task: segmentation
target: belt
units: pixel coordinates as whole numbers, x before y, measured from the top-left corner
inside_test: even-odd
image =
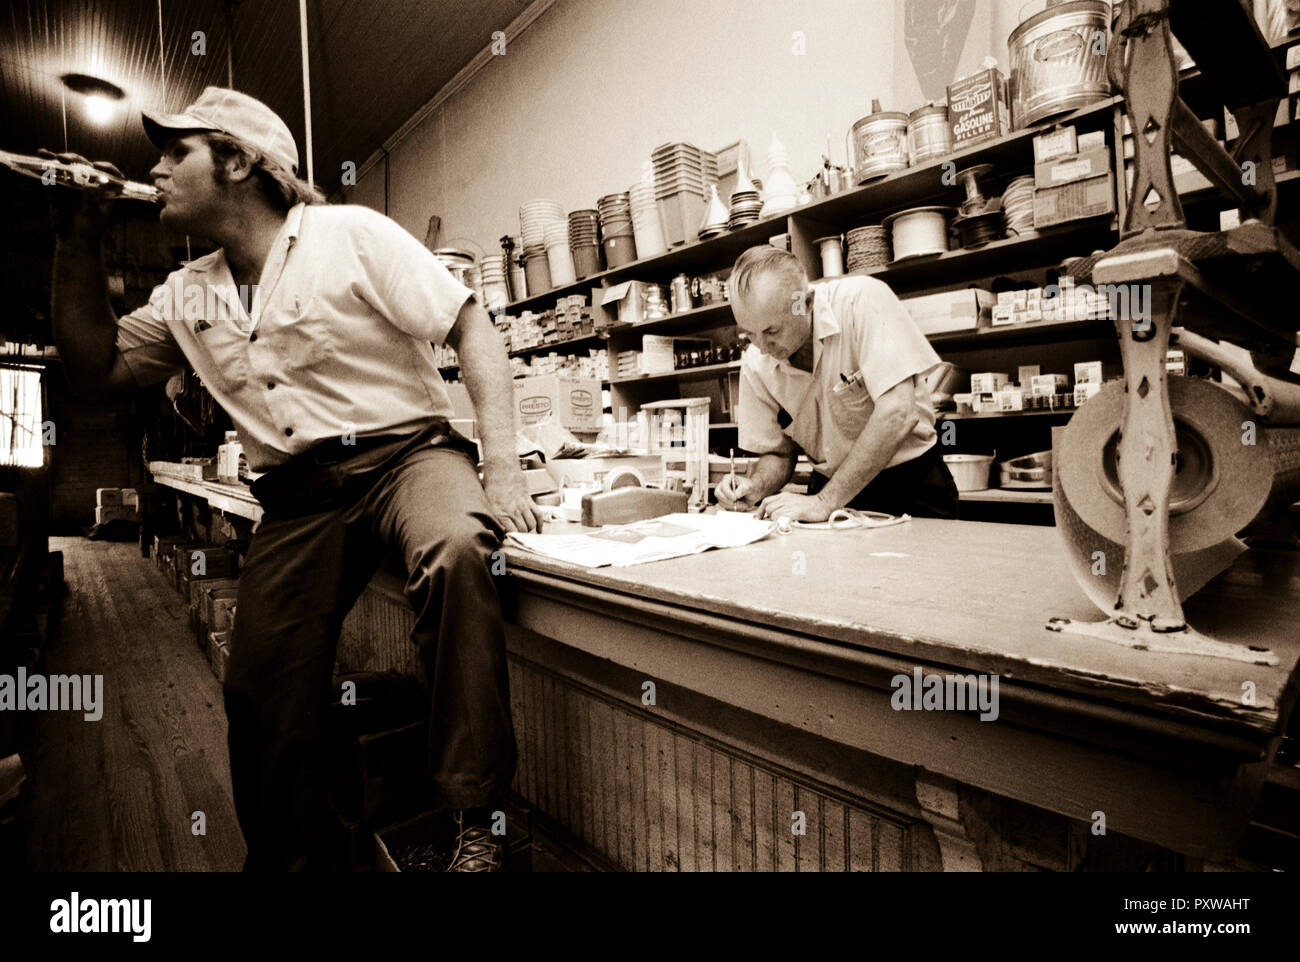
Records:
[[[399,435],[376,435],[360,437],[338,438],[331,438],[317,443],[290,460],[318,466],[326,466],[340,463],[365,452],[384,445],[396,443],[414,437],[414,433]]]
[[[379,435],[350,438],[332,438],[318,443],[281,465],[272,468],[251,485],[251,491],[265,509],[288,515],[319,509],[328,504],[339,504],[353,500],[376,479],[377,474],[409,452],[425,445],[444,445],[461,451],[477,464],[477,451],[473,443],[451,429],[448,420],[439,416],[413,433],[398,435]],[[390,449],[379,463],[356,470],[341,466],[361,455],[382,448]]]

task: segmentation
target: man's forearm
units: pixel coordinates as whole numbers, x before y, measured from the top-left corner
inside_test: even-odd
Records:
[[[912,431],[913,426],[905,412],[887,413],[878,410],[870,419],[845,459],[820,494],[823,500],[838,508],[847,504],[888,465],[899,447]]]
[[[117,319],[109,302],[101,241],[97,238],[58,238],[55,250],[51,306],[52,333],[65,370],[75,390],[94,396],[104,390],[115,359]]]
[[[480,307],[474,305],[462,320],[467,323],[457,347],[461,372],[474,408],[485,468],[518,466],[515,433],[513,380],[507,355],[499,337]]]
[[[790,481],[797,457],[795,454],[765,453],[760,456],[750,476],[752,486],[745,500],[754,503],[772,494],[779,492]]]

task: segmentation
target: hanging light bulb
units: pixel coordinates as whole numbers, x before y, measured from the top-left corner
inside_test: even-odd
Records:
[[[100,125],[107,124],[112,118],[115,112],[115,106],[113,102],[102,96],[94,94],[85,97],[85,108],[88,119],[93,123]]]

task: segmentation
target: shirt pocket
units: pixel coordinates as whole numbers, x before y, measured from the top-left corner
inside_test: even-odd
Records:
[[[217,393],[228,395],[235,393],[245,385],[249,376],[249,367],[244,348],[246,337],[236,330],[233,322],[219,321],[195,333],[194,337],[200,349],[199,355],[191,359],[193,368],[205,386]]]
[[[841,383],[838,390],[832,390],[830,394],[829,407],[832,420],[839,433],[855,439],[861,434],[874,410],[874,403],[864,383],[859,380],[851,383]]]
[[[324,312],[317,309],[315,297],[298,296],[274,310],[274,316],[269,318],[266,332],[285,370],[298,371],[315,368],[330,358],[334,352],[333,335]]]

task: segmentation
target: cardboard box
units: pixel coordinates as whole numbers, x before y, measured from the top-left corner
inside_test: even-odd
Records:
[[[521,425],[535,424],[551,416],[566,429],[587,431],[599,429],[602,411],[602,389],[600,380],[555,375],[519,379],[514,382],[516,409]]]
[[[599,304],[606,317],[606,326],[613,324],[638,324],[645,320],[645,295],[646,285],[639,281],[626,281],[612,286],[604,290]]]
[[[138,511],[139,505],[139,498],[137,489],[131,488],[120,489],[123,507]]]
[[[1031,385],[1032,396],[1054,396],[1059,393],[1065,392],[1069,387],[1069,377],[1063,374],[1036,375],[1032,380]]]
[[[1116,205],[1113,173],[1108,171],[1105,176],[1049,188],[1036,188],[1034,192],[1034,222],[1037,230],[1065,222],[1115,213]]]
[[[95,524],[103,524],[118,521],[132,523],[138,523],[140,519],[136,507],[117,506],[95,506]]]
[[[980,325],[981,316],[988,316],[994,308],[997,298],[991,291],[970,288],[963,290],[902,299],[902,303],[922,333],[927,335],[962,330],[976,330]]]
[[[1014,306],[999,305],[994,307],[991,313],[991,322],[992,326],[1000,326],[1014,324],[1017,318],[1016,312]]]
[[[1105,132],[1099,130],[1077,135],[1077,141],[1076,152],[1080,152],[1094,149],[1105,145]]]
[[[120,488],[98,488],[96,491],[96,505],[104,507],[120,507],[123,502]]]
[[[676,354],[683,351],[700,350],[708,350],[712,345],[708,338],[680,337],[653,335],[643,335],[640,372],[644,374],[669,373],[676,368]]]
[[[1102,388],[1102,384],[1098,383],[1087,382],[1076,384],[1074,390],[1074,402],[1076,407],[1080,406],[1087,400],[1099,392]]]
[[[954,145],[958,149],[1002,136],[1009,131],[1011,123],[1005,78],[997,68],[987,68],[947,85],[947,101]]]
[[[1018,369],[1017,384],[1025,389],[1029,389],[1035,378],[1041,375],[1041,365],[1021,365]]]
[[[1024,396],[1022,392],[1019,388],[1007,387],[997,393],[998,401],[998,409],[1003,412],[1014,411],[1021,411],[1024,407],[1023,400]]]
[[[1056,159],[1045,163],[1035,164],[1035,188],[1050,188],[1100,177],[1110,171],[1111,157],[1109,148],[1103,145],[1102,147]]]
[[[1093,383],[1100,384],[1103,379],[1102,361],[1088,361],[1086,362],[1076,362],[1074,366],[1074,378],[1076,385],[1082,383]]]
[[[1078,153],[1080,148],[1076,131],[1073,126],[1065,126],[1058,129],[1044,132],[1034,136],[1033,141],[1035,164],[1043,164],[1056,159]]]
[[[972,394],[996,393],[1009,382],[1009,377],[1005,373],[976,373],[971,375],[971,390]]]

